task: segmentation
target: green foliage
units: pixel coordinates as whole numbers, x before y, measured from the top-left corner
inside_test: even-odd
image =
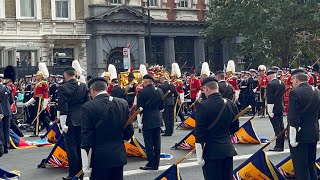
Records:
[[[314,62],[318,57],[320,50],[320,3],[315,0],[211,0],[208,15],[208,25],[204,33],[207,45],[217,40],[240,36],[245,37],[244,41],[238,44],[236,48],[237,54],[245,56],[259,62],[267,62],[280,65],[289,65],[301,50],[301,55],[307,59]]]

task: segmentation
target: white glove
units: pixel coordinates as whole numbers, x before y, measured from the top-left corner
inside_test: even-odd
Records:
[[[196,152],[197,162],[201,167],[203,167],[205,163],[204,159],[203,158],[203,148],[201,144],[199,143],[195,143]]]
[[[184,93],[179,93],[180,99],[180,103],[183,104],[184,102]]]
[[[42,108],[45,109],[47,108],[49,101],[49,99],[43,99],[43,104]]]
[[[164,109],[160,110],[161,113],[165,112],[164,111]]]
[[[252,90],[254,91],[252,92],[256,93],[257,92],[257,88],[256,88]]]
[[[30,105],[35,103],[37,101],[33,98],[30,99],[30,100],[25,103],[26,108],[27,107],[30,106]]]
[[[201,93],[203,92],[199,91],[197,94],[196,99],[197,102],[201,97]]]
[[[88,152],[84,149],[81,149],[82,165],[82,170],[84,174],[83,179],[84,180],[90,180],[91,175],[92,171],[92,168],[90,167],[91,163],[92,151],[92,149],[89,150],[89,153],[86,153]]]
[[[138,125],[139,129],[142,129],[143,125],[142,122],[143,114],[139,114],[137,115]]]
[[[296,147],[298,144],[297,140],[296,142],[297,133],[297,129],[294,127],[290,126],[289,133],[289,140],[291,147]],[[298,133],[301,129],[299,126]]]
[[[133,106],[135,106],[137,105],[137,96],[134,97]]]
[[[271,119],[272,118],[274,117],[273,109],[274,107],[274,104],[267,104],[267,111]]]
[[[60,122],[62,130],[64,133],[67,133],[68,129],[68,126],[66,124],[67,119],[67,115],[60,115]]]
[[[237,101],[239,97],[240,91],[241,90],[237,90],[236,92],[235,90],[235,101]]]

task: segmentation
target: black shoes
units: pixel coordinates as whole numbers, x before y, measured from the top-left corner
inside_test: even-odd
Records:
[[[173,136],[170,134],[162,134],[162,136]]]
[[[140,167],[141,170],[158,170],[158,167],[154,167],[144,166],[145,167]]]
[[[268,151],[281,152],[285,150],[282,148],[273,148],[275,149],[271,149]]]

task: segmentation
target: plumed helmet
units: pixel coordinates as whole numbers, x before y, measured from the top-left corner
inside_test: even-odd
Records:
[[[49,72],[45,63],[44,62],[40,62],[38,65],[38,69],[39,69],[36,74],[36,75],[40,76],[44,78],[48,78],[49,76]]]
[[[109,64],[108,69],[109,74],[110,72],[110,78],[111,80],[116,79],[117,79],[117,72],[116,68],[113,64]]]
[[[81,76],[83,71],[84,71],[86,70],[82,69],[78,60],[74,60],[72,63],[72,66],[76,71],[78,77]]]
[[[5,79],[9,79],[13,82],[17,81],[16,80],[16,72],[15,67],[14,67],[10,65],[8,66],[4,69],[4,71],[3,78]]]
[[[209,65],[207,62],[203,62],[205,63],[202,63],[201,75],[205,74],[205,76],[206,74],[208,78],[210,76],[210,72]]]
[[[144,64],[140,64],[139,70],[142,77],[147,74],[148,74],[148,72],[145,65]]]
[[[266,66],[265,65],[261,65],[258,67],[258,71],[266,71]]]
[[[235,64],[233,60],[229,60],[227,64],[226,72],[236,73],[235,72]]]
[[[178,64],[177,63],[173,63],[172,65],[171,76],[176,75],[178,79],[179,78],[181,77],[181,72]]]

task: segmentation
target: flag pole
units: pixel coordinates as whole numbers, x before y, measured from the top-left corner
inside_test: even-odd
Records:
[[[196,148],[193,149],[187,154],[177,161],[175,164],[176,165],[180,164],[182,162],[187,158],[193,153],[196,151]]]

